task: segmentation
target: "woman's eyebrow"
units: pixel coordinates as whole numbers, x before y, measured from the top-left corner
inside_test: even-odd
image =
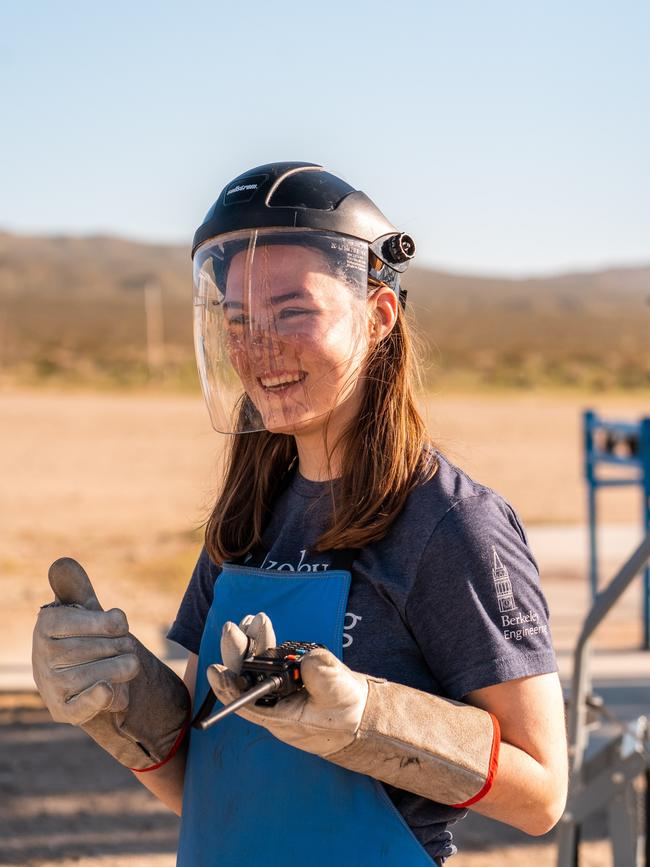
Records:
[[[302,298],[306,295],[305,291],[301,289],[302,290],[294,290],[280,295],[272,296],[270,300],[272,304],[278,304],[290,300],[294,300],[298,298]]]
[[[292,290],[292,291],[271,297],[270,300],[271,304],[279,304],[287,301],[305,297],[307,293],[303,290]],[[244,309],[244,303],[237,301],[224,301],[221,306],[223,310],[236,309]]]

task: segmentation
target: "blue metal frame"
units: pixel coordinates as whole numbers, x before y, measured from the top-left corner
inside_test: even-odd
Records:
[[[650,417],[642,419],[636,423],[601,419],[593,410],[586,410],[583,415],[584,453],[585,457],[585,475],[588,488],[590,582],[593,599],[598,595],[599,576],[597,538],[597,504],[596,493],[599,488],[637,485],[641,487],[643,500],[642,514],[644,533],[650,532]],[[650,650],[650,567],[645,567],[643,584],[643,649]],[[636,474],[614,478],[598,478],[598,467],[604,464],[615,465],[625,469],[635,470]],[[634,444],[633,454],[621,455],[613,452],[616,443],[625,442]],[[605,443],[600,442],[605,437]]]

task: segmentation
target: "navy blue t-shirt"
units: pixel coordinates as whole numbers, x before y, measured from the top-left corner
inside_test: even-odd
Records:
[[[343,660],[351,669],[459,701],[471,691],[510,680],[557,671],[548,624],[548,608],[540,587],[537,566],[527,542],[526,534],[511,506],[493,490],[477,483],[438,453],[438,469],[433,477],[415,488],[385,537],[359,550],[353,563],[351,585],[344,623]],[[327,527],[331,501],[330,483],[309,481],[296,473],[278,500],[263,536],[261,553],[244,561],[247,566],[272,570],[315,572],[335,568],[333,552],[313,552],[313,544]],[[420,842],[432,857],[451,855],[455,850],[446,826],[466,813],[387,785],[386,791]],[[202,552],[168,637],[197,655],[219,568]]]

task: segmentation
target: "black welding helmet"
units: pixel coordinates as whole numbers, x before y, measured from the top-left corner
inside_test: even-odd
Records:
[[[226,185],[194,236],[193,249],[195,347],[202,386],[214,428],[227,434],[266,430],[294,433],[349,398],[354,390],[354,373],[367,351],[367,297],[378,283],[388,285],[404,302],[405,294],[398,283],[416,248],[411,237],[398,231],[364,193],[312,163],[270,163],[242,174]]]

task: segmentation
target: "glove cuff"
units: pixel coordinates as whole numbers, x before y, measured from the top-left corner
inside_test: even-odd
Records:
[[[123,765],[134,771],[152,770],[168,761],[179,748],[189,725],[191,710],[191,701],[185,684],[172,670],[158,659],[135,638],[136,653],[140,662],[140,672],[129,684],[129,705],[126,711],[118,713],[102,712],[81,726],[88,734]]]
[[[368,699],[359,727],[351,744],[325,758],[336,764],[437,802],[457,807],[466,807],[484,797],[491,788],[497,770],[500,730],[496,718],[486,711],[466,704],[442,698],[398,684],[368,679]]]
[[[478,792],[467,800],[461,803],[450,805],[460,809],[469,807],[483,798],[491,790],[498,768],[498,764],[501,740],[500,727],[498,720],[492,713],[487,712],[491,719],[493,727],[493,738],[490,753],[488,769],[484,785]]]
[[[145,772],[157,770],[169,762],[179,750],[182,745],[189,730],[191,722],[191,715],[190,715],[181,729],[176,740],[173,745],[168,755],[163,759],[157,763],[149,767],[143,768],[130,768],[130,770],[136,773],[145,773]]]

